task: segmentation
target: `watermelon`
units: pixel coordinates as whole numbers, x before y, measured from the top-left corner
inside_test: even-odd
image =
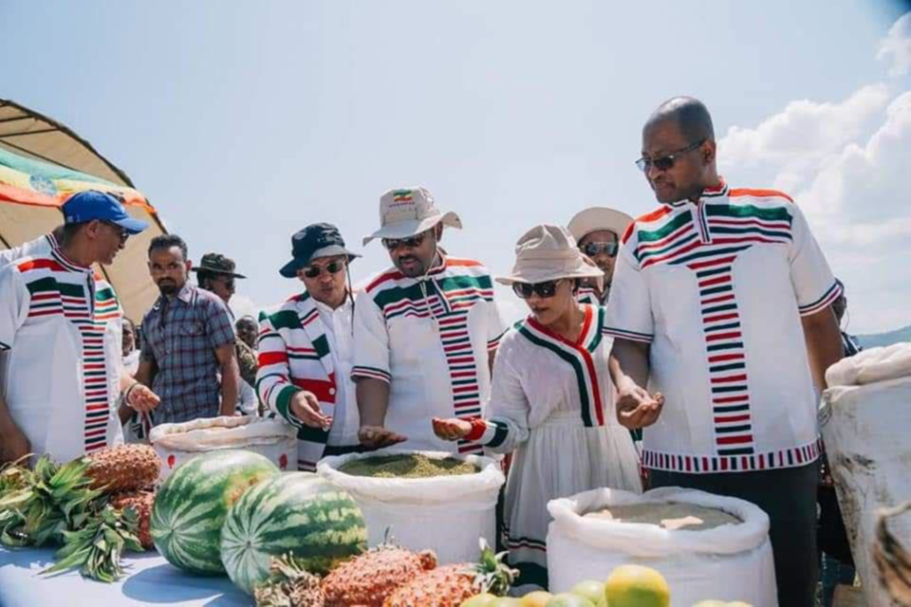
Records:
[[[362,512],[350,495],[311,473],[293,472],[266,481],[249,490],[231,508],[222,530],[221,543],[221,558],[228,575],[237,586],[252,595],[255,586],[268,578],[272,557],[292,553],[298,563],[311,573],[324,575],[340,563],[363,553],[367,547],[367,531]]]
[[[193,458],[181,465],[164,481],[155,498],[150,524],[150,531],[156,549],[171,564],[187,571],[204,575],[223,575],[225,571],[220,558],[221,529],[230,508],[246,490],[260,482],[280,474],[279,470],[270,460],[254,452],[237,450],[223,450],[210,452]]]

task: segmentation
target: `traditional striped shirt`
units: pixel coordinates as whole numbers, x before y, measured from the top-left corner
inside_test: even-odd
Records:
[[[814,387],[800,318],[826,309],[841,292],[800,208],[787,195],[771,190],[731,189],[724,183],[720,188],[706,191],[698,203],[687,201],[671,204],[637,219],[624,235],[613,280],[607,324],[610,335],[650,345],[650,390],[663,393],[667,401],[658,421],[644,431],[643,464],[648,468],[694,473],[728,472],[800,466],[818,458],[817,395]]]
[[[353,377],[378,379],[390,383],[390,397],[385,426],[409,438],[405,448],[468,452],[481,452],[480,444],[463,441],[458,444],[442,440],[433,435],[431,417],[457,417],[468,419],[479,417],[490,390],[489,352],[495,350],[506,328],[495,305],[493,285],[489,271],[477,261],[445,257],[442,262],[421,279],[408,278],[395,269],[390,269],[372,280],[358,296],[355,309],[355,336]]]
[[[120,391],[122,310],[111,286],[89,268],[80,267],[63,256],[59,250],[53,247],[47,255],[23,257],[0,271],[0,350],[5,350],[2,391],[15,422],[28,438],[35,454],[49,453],[57,461],[66,461],[122,440],[115,403]]]
[[[352,350],[351,345],[351,304],[348,299],[335,311],[318,302],[306,291],[285,302],[277,312],[260,315],[259,354],[259,370],[257,376],[257,391],[263,402],[287,421],[298,428],[298,470],[315,471],[316,465],[323,456],[327,444],[334,446],[357,446],[358,414],[354,386],[350,376]],[[334,420],[328,431],[306,426],[291,411],[291,401],[297,393],[306,390],[317,398],[322,413]]]

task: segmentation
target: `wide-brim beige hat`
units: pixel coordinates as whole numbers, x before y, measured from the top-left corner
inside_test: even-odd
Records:
[[[572,218],[567,227],[569,231],[577,242],[581,241],[585,236],[595,231],[608,230],[617,234],[618,240],[622,237],[629,226],[635,220],[630,216],[618,210],[605,207],[591,207],[578,213]]]
[[[370,241],[380,238],[400,239],[414,236],[430,229],[439,223],[449,227],[462,228],[462,224],[458,215],[453,212],[442,213],[436,206],[432,196],[426,188],[419,187],[388,190],[380,199],[380,218],[381,228],[363,239],[363,245],[367,245]]]
[[[537,226],[527,232],[520,238],[515,247],[516,259],[511,275],[496,278],[497,282],[508,286],[518,282],[532,284],[564,278],[603,278],[603,272],[588,262],[577,246],[575,240],[568,230],[560,226],[546,224]]]

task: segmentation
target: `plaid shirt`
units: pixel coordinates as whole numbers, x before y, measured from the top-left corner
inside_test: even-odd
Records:
[[[216,295],[188,284],[170,302],[162,295],[142,321],[142,360],[154,363],[157,369],[152,388],[161,399],[161,403],[153,412],[153,423],[179,423],[201,418],[217,417],[220,407],[220,366],[215,353],[215,349],[235,343],[235,336],[230,314],[226,306]]]

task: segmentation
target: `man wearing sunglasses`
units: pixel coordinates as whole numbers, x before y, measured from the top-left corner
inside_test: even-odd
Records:
[[[235,261],[219,253],[210,252],[203,255],[199,266],[192,267],[191,271],[196,272],[199,287],[215,294],[224,302],[233,320],[234,314],[229,303],[235,292],[237,280],[246,279],[244,275],[237,273]],[[241,378],[251,387],[255,384],[255,379],[257,371],[257,359],[255,350],[239,339],[234,347]]]
[[[353,370],[361,416],[360,442],[369,449],[404,442],[408,448],[470,453],[482,451],[479,443],[466,440],[448,442],[433,434],[432,417],[472,419],[479,417],[490,390],[490,368],[496,347],[505,330],[493,298],[493,283],[488,270],[477,261],[450,257],[439,246],[445,227],[462,228],[457,214],[440,212],[426,188],[416,187],[388,191],[380,199],[381,228],[363,241],[381,239],[394,265],[369,282],[357,299],[355,330],[355,358]]]
[[[322,457],[359,451],[358,435],[359,421],[355,387],[351,377],[353,350],[353,300],[348,271],[349,263],[359,256],[348,250],[337,228],[331,224],[319,223],[305,227],[292,237],[292,259],[279,270],[284,278],[297,278],[303,285],[303,291],[291,298],[275,313],[260,315],[258,391],[262,402],[298,428],[298,469],[313,472]]]
[[[831,305],[842,292],[798,205],[780,191],[730,188],[717,173],[715,140],[711,118],[704,104],[684,96],[662,104],[644,126],[642,155],[638,163],[662,207],[637,219],[621,244],[608,312],[608,331],[616,338],[610,366],[618,394],[618,420],[629,428],[645,428],[642,457],[654,487],[683,486],[753,501],[769,514],[780,606],[813,606],[816,583],[816,481],[820,449],[817,416],[818,393],[825,387],[824,370],[842,357],[841,339]]]
[[[586,279],[579,290],[579,303],[603,306],[607,306],[615,263],[621,237],[633,220],[629,215],[613,209],[602,207],[592,207],[577,213],[572,219],[567,227],[569,231],[576,240],[579,248],[604,274],[602,280]]]
[[[148,224],[132,218],[114,196],[97,190],[75,193],[63,206],[65,223],[60,242],[41,253],[34,251],[12,262],[0,271],[0,352],[5,352],[5,372],[0,390],[0,462],[15,460],[29,453],[50,455],[56,461],[64,462],[123,440],[115,403],[122,393],[124,402],[133,409],[146,411],[158,405],[159,398],[124,371],[121,358],[122,340],[122,310],[111,285],[94,271],[93,264],[110,265],[130,236],[142,232]]]
[[[236,262],[220,253],[206,253],[201,258],[200,265],[190,269],[197,274],[198,286],[218,295],[227,307],[236,289],[236,280],[246,278],[245,276],[236,272]]]

